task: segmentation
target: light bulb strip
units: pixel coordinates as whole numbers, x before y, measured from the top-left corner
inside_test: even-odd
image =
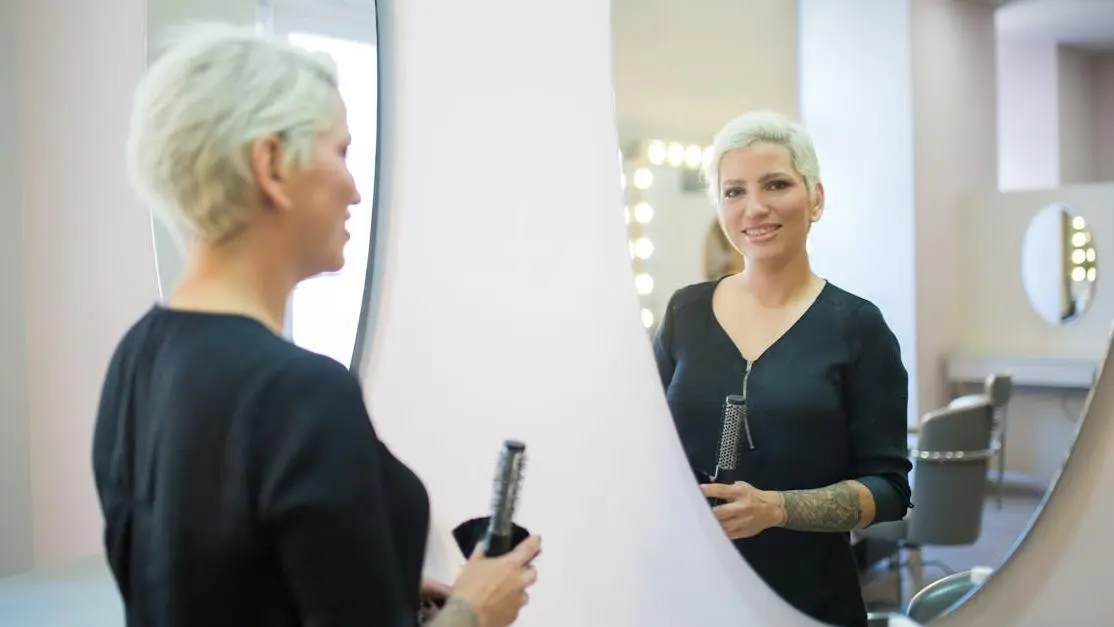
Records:
[[[652,165],[656,166],[691,169],[701,168],[711,157],[711,147],[659,139],[642,140],[637,145],[637,154]]]
[[[646,209],[638,210],[641,205],[650,206],[645,201],[645,194],[648,188],[652,186],[653,182],[646,158],[640,150],[633,153],[638,156],[626,159],[624,171],[631,174],[627,177],[626,200],[629,214],[628,229],[628,244],[636,285],[636,292],[643,309],[641,313],[644,326],[651,327],[645,323],[649,318],[652,325],[653,316],[647,305],[647,300],[653,297],[653,278],[647,271],[647,259],[637,253],[635,243],[646,237],[646,225],[652,218],[652,214],[648,216]],[[643,171],[650,176],[639,175],[639,171]]]

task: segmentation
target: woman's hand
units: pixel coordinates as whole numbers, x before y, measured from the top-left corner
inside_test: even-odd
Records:
[[[712,510],[729,538],[734,540],[752,537],[772,527],[780,525],[784,518],[780,493],[760,490],[745,482],[737,482],[729,485],[719,484],[703,484],[701,488],[705,497],[724,499],[726,503],[716,506]]]
[[[507,627],[516,620],[520,610],[529,600],[526,590],[537,581],[537,573],[531,563],[540,552],[541,540],[535,536],[525,540],[509,553],[497,558],[488,558],[483,553],[483,542],[479,544],[452,587],[452,597],[468,604],[476,614],[480,627]]]

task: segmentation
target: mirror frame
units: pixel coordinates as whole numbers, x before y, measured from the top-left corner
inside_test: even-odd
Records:
[[[373,183],[373,189],[370,196],[372,212],[368,250],[360,308],[349,370],[361,376],[372,345],[374,323],[377,317],[373,313],[377,308],[379,290],[377,289],[381,273],[376,270],[384,262],[380,257],[380,251],[384,220],[382,214],[386,204],[381,202],[384,184],[381,176],[385,126],[383,122],[384,116],[384,73],[386,66],[383,42],[384,37],[382,0],[371,0],[375,6],[376,58],[376,131]]]

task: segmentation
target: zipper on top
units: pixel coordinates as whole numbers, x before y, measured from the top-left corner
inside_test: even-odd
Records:
[[[748,382],[753,362],[747,361],[743,378],[742,395],[742,423],[748,447],[752,451],[755,447],[753,441],[749,424],[749,419]]]

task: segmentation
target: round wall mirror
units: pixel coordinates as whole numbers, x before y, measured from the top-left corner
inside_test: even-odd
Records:
[[[1084,218],[1068,205],[1057,203],[1043,208],[1034,215],[1025,233],[1021,256],[1022,281],[1031,306],[1036,314],[1049,323],[1059,325],[1070,323],[1084,314],[1092,302],[1097,276],[1097,256],[1092,234]]]

